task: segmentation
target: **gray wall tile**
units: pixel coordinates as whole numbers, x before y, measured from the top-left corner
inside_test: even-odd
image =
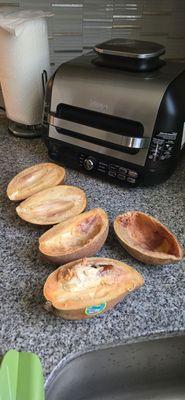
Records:
[[[107,40],[114,37],[120,37],[134,39],[139,39],[158,42],[166,46],[166,56],[169,58],[185,59],[185,0],[41,0],[37,1],[25,0],[0,0],[0,11],[5,5],[16,10],[19,6],[25,8],[48,9],[54,13],[53,17],[48,18],[48,32],[52,72],[60,64],[91,49],[96,43]]]

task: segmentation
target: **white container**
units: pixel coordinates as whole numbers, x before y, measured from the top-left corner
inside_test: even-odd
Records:
[[[44,17],[52,15],[51,13],[47,13],[40,11],[19,11],[9,13],[5,12],[0,14],[0,79],[6,110],[7,116],[10,120],[28,125],[35,125],[40,124],[42,120],[43,100],[42,74],[43,70],[47,71],[48,77],[50,73],[49,52],[47,28],[47,24]]]

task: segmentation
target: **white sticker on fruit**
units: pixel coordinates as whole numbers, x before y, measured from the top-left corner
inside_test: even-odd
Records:
[[[183,146],[184,146],[185,140],[185,123],[184,121],[183,130],[182,137],[181,146],[181,150]]]

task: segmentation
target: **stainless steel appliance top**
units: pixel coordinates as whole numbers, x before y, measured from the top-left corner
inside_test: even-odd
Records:
[[[152,42],[143,41],[137,40],[132,40],[120,38],[116,38],[99,44],[94,47],[94,49],[97,53],[114,56],[134,58],[137,59],[147,59],[157,57],[165,53],[165,47],[159,44]]]

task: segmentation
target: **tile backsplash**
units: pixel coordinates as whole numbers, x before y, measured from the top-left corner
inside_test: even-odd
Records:
[[[13,9],[24,8],[48,9],[53,12],[54,16],[48,19],[48,32],[50,51],[51,67],[53,71],[62,63],[89,50],[96,44],[114,37],[121,37],[151,41],[155,41],[166,46],[166,58],[185,60],[185,0],[54,0],[40,0],[36,1],[26,0],[0,0],[0,8],[7,6]]]
[[[53,12],[54,16],[48,19],[48,31],[52,69],[55,69],[59,64],[92,48],[97,43],[115,37],[121,37],[156,41],[166,46],[166,57],[173,58],[185,59],[185,0],[57,0],[53,1],[45,0],[38,1],[24,0],[0,0],[0,8],[6,6],[16,9],[20,7],[27,8],[48,9]]]

